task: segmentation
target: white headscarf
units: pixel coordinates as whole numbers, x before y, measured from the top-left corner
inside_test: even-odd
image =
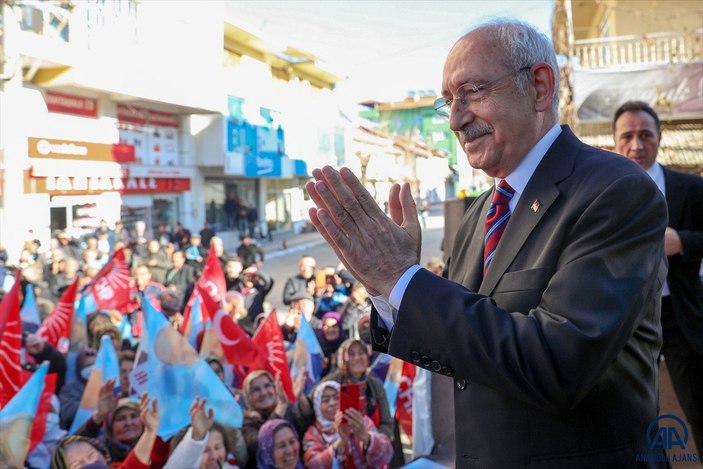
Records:
[[[317,387],[314,392],[313,399],[313,405],[317,421],[319,424],[322,430],[323,437],[328,444],[334,442],[339,436],[337,432],[332,433],[331,430],[334,428],[335,424],[334,420],[329,420],[324,417],[321,408],[321,401],[323,392],[328,388],[332,388],[339,393],[340,389],[340,383],[332,380],[325,381],[322,381]]]

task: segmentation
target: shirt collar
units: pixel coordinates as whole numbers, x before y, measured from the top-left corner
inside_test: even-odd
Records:
[[[560,134],[562,130],[559,124],[555,124],[537,143],[527,154],[516,168],[505,178],[508,183],[515,191],[517,196],[523,193],[528,183],[534,172],[548,150]],[[498,184],[499,180],[496,180],[496,185]]]

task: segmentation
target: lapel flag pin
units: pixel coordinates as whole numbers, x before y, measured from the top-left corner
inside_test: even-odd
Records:
[[[536,199],[531,206],[532,211],[536,213],[540,207],[541,205],[540,201]]]

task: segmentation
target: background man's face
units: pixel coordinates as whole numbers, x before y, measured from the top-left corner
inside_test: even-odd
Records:
[[[661,138],[660,132],[656,125],[654,118],[642,110],[635,112],[625,112],[618,119],[615,124],[614,138],[615,142],[615,151],[620,154],[632,160],[646,170],[650,168],[655,162]]]

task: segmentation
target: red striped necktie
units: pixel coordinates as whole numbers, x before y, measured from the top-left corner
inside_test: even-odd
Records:
[[[516,191],[503,179],[496,188],[494,192],[491,206],[487,214],[485,225],[484,248],[484,257],[483,270],[485,275],[493,258],[496,249],[502,235],[509,220],[511,212],[508,204]]]

